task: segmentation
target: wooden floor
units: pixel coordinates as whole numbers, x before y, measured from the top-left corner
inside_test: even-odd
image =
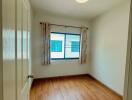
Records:
[[[30,100],[122,100],[121,97],[116,94],[109,89],[104,86],[97,81],[92,78],[91,77],[87,75],[84,76],[69,77],[61,78],[42,79],[36,80],[34,81],[32,86],[30,96]]]

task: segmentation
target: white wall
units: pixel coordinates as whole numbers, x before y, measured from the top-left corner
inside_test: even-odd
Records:
[[[90,68],[90,74],[103,83],[120,94],[123,95],[124,80],[125,72],[126,56],[127,48],[128,30],[129,14],[130,0],[126,0],[125,2],[114,8],[99,16],[93,21],[92,34],[92,45],[91,49],[92,53],[92,65]]]
[[[73,25],[77,26],[81,26],[81,25],[90,27],[86,20],[84,21],[76,19],[71,19],[63,17],[60,17],[52,15],[46,15],[43,13],[38,12],[36,13],[35,11],[34,16],[34,25],[32,37],[32,59],[33,73],[35,77],[35,78],[52,77],[57,76],[72,75],[81,74],[85,74],[89,72],[89,68],[88,64],[82,65],[81,66],[78,62],[78,60],[74,60],[60,61],[53,61],[52,60],[51,65],[45,66],[42,65],[42,61],[41,59],[42,53],[41,49],[43,44],[42,43],[42,35],[40,31],[40,24],[38,24],[42,21],[45,21],[56,24]],[[65,32],[68,29],[59,29],[59,27],[54,27],[53,30],[56,31],[60,30]],[[76,32],[77,30],[70,29],[70,31]]]

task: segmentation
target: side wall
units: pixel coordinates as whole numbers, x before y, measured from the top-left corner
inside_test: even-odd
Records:
[[[126,67],[126,71],[125,75],[126,73],[125,80],[125,87],[124,96],[124,100],[132,100],[132,94],[131,96],[132,90],[132,77],[131,79],[132,73],[132,0],[131,1],[130,13],[129,28],[128,40],[127,53],[127,60]]]
[[[126,1],[119,5],[119,6],[112,9],[98,17],[93,21],[92,38],[92,45],[91,49],[92,53],[92,65],[90,69],[90,74],[103,83],[120,94],[123,95],[124,80],[125,74],[126,55],[127,49],[128,30],[129,16],[130,4],[130,0],[126,0]]]
[[[41,58],[42,54],[41,49],[43,44],[42,43],[42,35],[40,29],[40,24],[38,24],[42,21],[46,21],[51,23],[67,25],[81,26],[81,25],[90,27],[89,26],[86,21],[76,20],[77,19],[72,19],[61,17],[56,16],[52,15],[47,15],[40,13],[36,12],[38,13],[35,13],[34,22],[34,27],[33,25],[34,33],[32,35],[32,61],[33,69],[33,73],[35,77],[35,78],[52,77],[59,76],[70,75],[87,74],[89,72],[89,68],[88,64],[82,65],[81,66],[78,62],[78,60],[66,60],[68,61],[63,60],[59,61],[60,60],[56,61],[52,61],[51,64],[51,65],[46,66],[42,66]],[[60,29],[59,29],[60,32],[65,31]],[[57,30],[57,28],[54,29]]]

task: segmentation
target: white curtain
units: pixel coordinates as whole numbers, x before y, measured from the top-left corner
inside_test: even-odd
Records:
[[[45,65],[50,64],[50,31],[51,27],[50,29],[50,23],[46,22],[42,22],[44,23],[41,23],[41,29],[43,37],[43,47],[42,45],[43,49],[43,54],[42,52],[43,56],[43,62],[41,62]]]

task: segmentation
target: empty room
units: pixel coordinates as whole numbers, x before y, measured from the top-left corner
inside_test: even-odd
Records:
[[[131,79],[132,71],[131,60],[132,52],[131,48],[132,44],[131,40],[132,36],[131,26],[132,20],[132,13],[131,0],[2,0],[0,2],[1,6],[0,15],[0,100],[132,100],[132,77]]]

